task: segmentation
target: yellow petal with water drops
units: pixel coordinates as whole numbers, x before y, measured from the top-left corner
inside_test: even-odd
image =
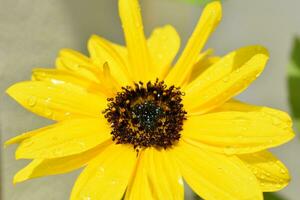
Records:
[[[130,65],[129,71],[134,81],[138,82],[139,81],[148,82],[151,76],[154,72],[152,66],[152,62],[150,56],[143,29],[142,16],[141,18],[140,8],[138,0],[119,0],[119,13],[123,27],[128,54]]]
[[[259,185],[255,177],[251,172],[244,164],[241,160],[234,156],[227,156],[215,153],[199,148],[197,148],[184,142],[180,142],[174,149],[172,152],[178,163],[183,177],[188,184],[198,195],[204,199],[218,199],[235,200],[239,199],[256,200],[263,200],[261,189],[260,191]]]
[[[159,150],[155,148],[149,148],[145,151],[146,167],[147,175],[150,186],[151,186],[154,199],[163,199],[178,200],[184,198],[184,194],[183,181],[177,164],[174,160],[173,155],[169,151],[163,149]]]
[[[166,26],[154,29],[154,30],[149,38],[147,42],[151,57],[153,61],[153,67],[155,71],[155,77],[151,78],[158,78],[161,80],[163,80],[169,70],[173,60],[175,57],[179,49],[180,45],[180,38],[175,28],[170,25],[166,25]]]
[[[150,183],[148,179],[147,164],[147,154],[144,150],[140,152],[139,153],[137,163],[134,172],[131,177],[131,179],[127,188],[125,196],[125,200],[136,200],[140,199],[147,200],[151,200],[155,199],[151,184]]]
[[[105,109],[107,104],[106,97],[94,94],[88,92],[84,89],[76,86],[60,82],[56,84],[46,82],[38,81],[29,81],[25,82],[20,82],[15,84],[8,88],[6,92],[19,103],[27,109],[34,113],[47,118],[58,121],[70,118],[89,117],[97,117],[101,116],[101,112]]]
[[[197,113],[201,114],[206,112],[221,105],[234,96],[238,94],[248,87],[248,85],[260,75],[264,68],[269,57],[267,50],[263,47],[259,46],[251,46],[249,47],[245,47],[232,52],[225,56],[201,74],[191,83],[184,89],[186,94],[184,97],[183,102],[186,106],[187,111],[190,113]]]
[[[268,113],[259,110],[248,112],[234,111],[230,111],[211,113],[203,115],[193,116],[188,117],[188,119],[184,124],[183,130],[181,133],[184,138],[195,140],[201,146],[219,152],[229,154],[239,154],[257,152],[272,147],[278,146],[291,140],[294,136],[290,120],[286,119],[284,120]]]
[[[181,86],[186,80],[189,76],[195,63],[196,63],[198,56],[212,32],[214,31],[221,19],[222,15],[222,9],[220,1],[215,1],[210,3],[205,7],[197,25],[184,50],[182,54],[176,64],[169,73],[166,78],[166,84],[171,85]]]
[[[107,142],[85,152],[75,155],[58,158],[50,159],[36,159],[19,171],[15,175],[13,180],[14,184],[18,183],[34,178],[52,175],[67,173],[82,167],[84,166],[91,160],[100,153],[107,145],[111,143],[112,142]]]
[[[126,62],[123,60],[121,55],[119,55],[118,51],[112,46],[110,42],[96,35],[92,35],[88,42],[88,49],[92,60],[94,64],[98,66],[101,70],[104,64],[107,63],[110,67],[111,72],[120,85],[124,86],[125,85],[129,85],[130,81],[128,72],[126,66]]]
[[[113,94],[112,92],[106,85],[102,84],[101,85],[98,83],[89,79],[82,77],[73,72],[69,71],[53,69],[37,68],[33,70],[32,75],[32,80],[49,82],[55,84],[61,83],[74,84],[83,88],[88,92],[94,93],[107,96],[107,97],[111,97]]]
[[[62,49],[59,53],[58,57],[56,60],[56,68],[62,70],[71,71],[81,76],[96,82],[99,81],[98,76],[97,78],[97,73],[99,73],[99,68],[98,68],[93,64],[89,58],[82,54],[78,52],[71,49]]]
[[[121,200],[128,184],[131,175],[132,175],[136,162],[136,151],[130,146],[125,145],[121,144],[113,144],[109,146],[93,160],[89,162],[88,166],[85,168],[76,181],[71,194],[71,200],[86,199],[109,200]]]
[[[77,119],[67,120],[59,122],[50,128],[42,131],[31,137],[22,141],[17,150],[16,151],[16,158],[18,159],[22,158],[29,159],[43,158],[46,159],[62,157],[81,153],[90,149],[91,149],[104,142],[111,139],[110,128],[104,118],[87,118],[83,119]]]
[[[279,160],[271,153],[267,151],[261,151],[261,152],[250,154],[246,154],[240,155],[238,156],[254,174],[259,182],[261,187],[262,191],[267,192],[272,192],[280,190],[287,186],[290,180],[290,176],[288,170],[280,160]]]

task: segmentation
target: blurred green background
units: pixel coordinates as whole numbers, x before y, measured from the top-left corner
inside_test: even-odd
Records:
[[[53,66],[57,52],[62,48],[72,48],[86,53],[86,42],[91,34],[98,34],[116,42],[123,43],[123,37],[117,10],[117,0],[53,0],[49,1],[33,0],[0,0],[0,91],[1,95],[0,106],[0,124],[1,142],[20,133],[51,123],[34,115],[22,108],[4,94],[5,88],[18,81],[29,79],[32,67],[49,67]],[[296,35],[300,35],[300,0],[275,1],[271,0],[224,0],[223,5],[223,19],[221,24],[208,42],[207,47],[214,48],[217,55],[222,55],[241,46],[252,44],[260,44],[265,46],[270,50],[271,58],[265,71],[260,77],[247,91],[240,95],[239,99],[259,105],[265,105],[291,112],[290,108],[294,109],[293,116],[299,118],[300,94],[299,40],[294,39]],[[79,171],[63,175],[38,179],[14,186],[12,182],[12,176],[28,162],[24,161],[14,161],[15,146],[1,151],[1,185],[1,200],[37,200],[41,199],[60,200],[68,199],[70,191]],[[190,3],[198,0],[141,0],[146,34],[148,35],[154,27],[166,24],[171,24],[175,26],[182,38],[182,47],[186,41],[197,21],[202,9],[202,5]],[[287,145],[274,149],[275,154],[289,167],[293,179],[289,186],[280,192],[281,196],[288,200],[298,200],[300,183],[300,160],[297,154],[300,150],[300,141],[296,139]],[[195,195],[187,191],[185,199],[193,199]],[[275,199],[280,197],[268,194],[268,199]],[[289,98],[293,105],[289,107]]]

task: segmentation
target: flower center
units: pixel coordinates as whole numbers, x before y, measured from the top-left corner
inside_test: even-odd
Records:
[[[180,139],[180,132],[182,128],[186,113],[181,102],[183,93],[178,88],[173,86],[167,87],[164,83],[157,80],[154,83],[148,82],[145,86],[142,82],[136,83],[132,86],[123,87],[121,91],[113,98],[108,98],[108,108],[103,111],[105,117],[110,124],[112,129],[111,133],[113,137],[111,138],[118,144],[132,144],[138,151],[140,148],[153,146],[159,148],[166,148],[171,146]]]

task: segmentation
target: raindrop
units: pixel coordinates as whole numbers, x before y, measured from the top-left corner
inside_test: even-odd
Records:
[[[286,170],[282,169],[279,171],[283,174],[286,174],[287,173]]]
[[[37,97],[33,96],[32,96],[28,98],[28,105],[31,107],[35,106],[37,102]]]
[[[50,117],[53,113],[50,109],[46,109],[44,113],[45,113],[46,116]]]
[[[272,124],[276,126],[280,125],[280,120],[276,119],[273,119],[272,122]]]

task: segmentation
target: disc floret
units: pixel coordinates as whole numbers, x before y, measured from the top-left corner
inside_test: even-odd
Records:
[[[113,98],[108,98],[108,108],[103,112],[109,123],[112,129],[111,133],[113,137],[111,138],[118,144],[132,144],[136,150],[145,147],[149,147],[151,146],[165,149],[171,146],[180,139],[180,132],[182,129],[183,123],[186,118],[186,112],[183,108],[182,99],[183,94],[178,87],[173,86],[167,87],[163,81],[156,80],[154,83],[150,82],[146,84],[142,83],[143,82],[136,83],[132,86],[122,87],[122,90]]]

